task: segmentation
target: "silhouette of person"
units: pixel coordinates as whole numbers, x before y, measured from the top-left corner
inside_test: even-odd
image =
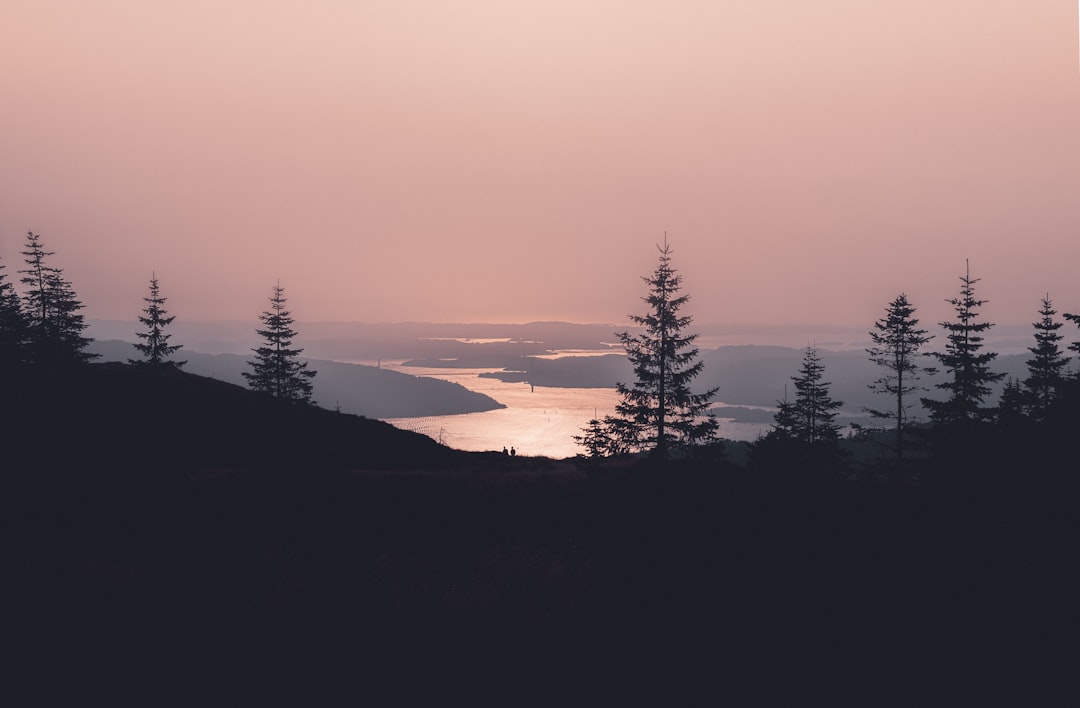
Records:
[[[505,455],[509,454],[507,449],[506,446],[504,446],[502,451],[504,455]]]
[[[510,450],[510,456],[512,457],[516,456],[516,451],[514,447],[511,447]]]

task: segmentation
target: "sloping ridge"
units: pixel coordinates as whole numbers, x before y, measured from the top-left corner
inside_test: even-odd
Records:
[[[480,412],[506,407],[490,397],[451,382],[433,378],[415,376],[377,367],[315,359],[305,359],[318,374],[313,380],[313,397],[322,407],[374,418],[420,417]],[[241,372],[250,371],[249,356],[233,354],[210,354],[181,350],[175,358],[187,361],[185,371],[243,386],[245,382]],[[102,360],[122,362],[142,358],[132,344],[118,340],[93,341],[88,350],[102,356]]]
[[[463,455],[422,435],[398,429],[383,422],[309,406],[290,404],[222,381],[175,370],[155,371],[145,367],[110,362],[85,366],[66,372],[25,372],[2,383],[0,422],[7,460],[28,468],[187,470],[212,469],[256,470],[261,469],[417,469],[453,465]]]

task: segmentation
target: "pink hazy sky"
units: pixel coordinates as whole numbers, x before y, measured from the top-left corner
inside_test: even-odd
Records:
[[[642,309],[640,276],[655,267],[656,245],[668,231],[697,322],[872,324],[895,294],[906,290],[927,325],[946,317],[968,257],[989,319],[1001,323],[1031,322],[1045,292],[1065,311],[1080,312],[1080,63],[1075,0],[453,0],[94,0],[5,0],[0,8],[0,256],[13,272],[28,228],[39,233],[95,318],[134,319],[154,269],[173,313],[186,320],[255,319],[279,277],[298,320],[525,321],[539,319],[619,322]]]

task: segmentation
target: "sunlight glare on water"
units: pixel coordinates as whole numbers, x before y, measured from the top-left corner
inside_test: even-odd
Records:
[[[508,383],[490,378],[482,378],[477,375],[493,369],[446,369],[388,366],[384,363],[384,368],[391,368],[408,374],[434,377],[461,384],[471,390],[488,395],[508,408],[458,415],[385,419],[397,427],[423,433],[453,448],[469,451],[488,451],[514,447],[518,454],[562,458],[573,456],[580,451],[573,439],[594,415],[601,417],[613,413],[618,397],[614,389],[594,388],[563,388],[533,387],[524,383]]]
[[[594,416],[602,418],[613,413],[619,398],[615,390],[608,388],[579,388],[533,387],[525,383],[507,383],[496,379],[479,377],[478,373],[496,371],[492,369],[472,369],[407,367],[383,362],[382,367],[413,375],[428,376],[458,383],[471,390],[485,394],[508,407],[503,409],[458,415],[384,419],[393,426],[427,435],[450,447],[466,451],[501,451],[503,447],[516,449],[518,455],[545,456],[558,459],[575,456],[583,451],[573,440]],[[721,420],[719,435],[730,439],[753,440],[764,426]]]

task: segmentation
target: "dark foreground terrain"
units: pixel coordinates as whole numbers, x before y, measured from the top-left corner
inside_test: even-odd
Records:
[[[422,438],[350,416],[274,407],[248,393],[183,375],[171,383],[136,381],[126,368],[112,365],[59,389],[8,389],[3,423],[6,464],[0,487],[5,532],[4,705],[938,705],[1066,705],[1075,701],[1077,611],[1075,494],[1070,484],[980,487],[924,483],[910,486],[754,474],[715,462],[655,464],[623,461],[581,470],[569,462],[454,453]],[[182,392],[197,389],[208,410],[191,410]],[[200,412],[215,426],[185,429]]]

